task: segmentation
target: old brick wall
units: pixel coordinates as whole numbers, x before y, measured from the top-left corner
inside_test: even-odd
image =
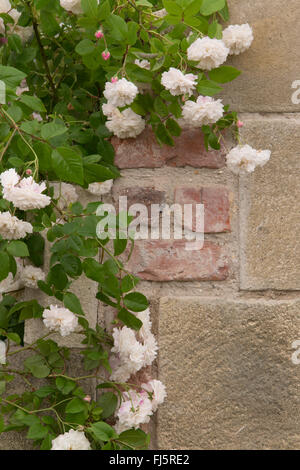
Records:
[[[135,140],[121,141],[114,139],[117,163],[123,176],[115,182],[110,200],[117,203],[119,195],[127,195],[129,204],[203,203],[205,207],[205,243],[202,251],[186,251],[183,241],[162,240],[138,241],[129,266],[142,280],[140,289],[150,298],[152,316],[160,347],[159,357],[154,371],[168,388],[168,399],[160,408],[154,423],[153,447],[163,449],[296,449],[300,446],[299,420],[300,410],[299,368],[291,362],[292,342],[300,337],[300,219],[299,214],[300,192],[300,106],[292,103],[292,82],[300,78],[300,38],[298,32],[300,17],[299,0],[291,0],[283,7],[281,0],[229,0],[232,24],[250,23],[254,30],[255,40],[250,50],[230,62],[244,73],[235,82],[226,86],[224,101],[238,111],[245,125],[242,131],[244,140],[255,148],[268,148],[272,150],[271,160],[265,167],[246,177],[236,177],[225,168],[225,148],[220,152],[206,152],[200,134],[194,131],[186,131],[177,139],[175,148],[160,148],[147,130]],[[111,315],[110,309],[92,302],[92,286],[81,282],[82,300],[92,321],[107,322]],[[21,448],[25,443],[10,435],[0,439],[0,448]],[[27,326],[26,339],[30,342],[40,332],[40,322]],[[225,147],[233,145],[228,139]]]

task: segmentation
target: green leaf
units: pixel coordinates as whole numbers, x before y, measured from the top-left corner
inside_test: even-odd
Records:
[[[98,1],[96,0],[81,0],[81,4],[83,12],[88,16],[94,18],[98,17],[97,16],[98,8]]]
[[[15,34],[11,34],[13,35],[8,36],[8,45],[10,49],[14,51],[18,54],[21,54],[22,52],[22,42],[21,38],[17,35]]]
[[[95,260],[91,258],[88,258],[84,260],[83,265],[83,269],[87,277],[99,283],[103,283],[105,278],[105,275],[103,265],[102,265]]]
[[[137,331],[141,328],[143,324],[136,316],[125,309],[124,308],[120,310],[118,314],[118,319],[122,321],[125,325]]]
[[[67,292],[64,296],[64,303],[65,307],[72,311],[74,313],[84,316],[84,312],[83,311],[79,300],[75,294]]]
[[[21,342],[21,340],[18,334],[16,333],[7,333],[7,338],[16,343],[16,344],[20,344]]]
[[[167,0],[163,0],[163,4],[168,13],[175,15],[180,15],[183,11],[183,10],[175,1]]]
[[[166,123],[166,126],[169,131],[170,132],[172,136],[180,136],[181,134],[181,128],[176,121],[170,118],[169,118]]]
[[[38,267],[42,266],[44,261],[44,255],[45,241],[43,237],[38,233],[35,233],[31,235],[26,239],[26,244],[28,248],[29,252],[29,256],[34,265]]]
[[[39,355],[35,355],[26,359],[24,363],[25,367],[34,375],[34,377],[40,378],[44,378],[48,376],[50,372],[50,369],[46,363],[45,359],[41,356]]]
[[[79,398],[74,398],[67,404],[66,409],[65,408],[66,413],[73,414],[80,413],[86,409],[86,403],[82,400]]]
[[[64,147],[59,147],[52,152],[52,165],[54,170],[56,174],[61,180],[82,185],[84,181],[83,178],[83,168],[82,157],[70,148]]]
[[[105,20],[110,14],[110,4],[108,0],[104,1],[102,1],[99,8],[99,12],[98,16],[99,20]]]
[[[98,401],[99,406],[103,409],[101,416],[104,419],[106,419],[112,415],[113,415],[116,409],[118,402],[117,396],[112,392],[106,392],[108,393],[103,393],[100,397]]]
[[[87,430],[91,432],[92,432],[96,439],[102,441],[108,441],[113,438],[114,438],[118,437],[114,430],[111,426],[104,422],[100,421],[101,422],[93,423]]]
[[[27,245],[24,242],[20,241],[11,241],[7,247],[7,252],[13,256],[20,257],[25,257],[29,256],[29,253]]]
[[[218,12],[221,17],[225,22],[229,21],[230,17],[229,12],[227,1],[225,3],[225,7],[221,10]]]
[[[63,395],[67,395],[73,391],[76,386],[76,382],[67,379],[63,377],[57,377],[56,380],[56,385],[58,389]]]
[[[139,279],[135,277],[132,275],[127,275],[122,279],[121,284],[121,289],[123,293],[129,292],[131,290],[139,283]]]
[[[28,433],[26,437],[29,439],[37,440],[38,439],[43,439],[48,433],[48,428],[39,423],[37,423],[30,426]]]
[[[15,68],[8,66],[0,65],[0,80],[4,81],[5,83],[8,87],[13,88],[17,87],[24,78],[26,78],[26,74]]]
[[[149,442],[149,437],[146,433],[139,429],[136,430],[132,429],[133,430],[129,430],[122,432],[119,436],[119,440],[124,443],[131,447],[138,449],[146,448],[148,446]]]
[[[66,273],[72,277],[76,277],[81,275],[82,271],[82,267],[80,259],[76,256],[67,254],[62,257],[61,262],[62,265]]]
[[[195,0],[193,1],[188,3],[188,4],[184,9],[184,15],[189,17],[194,16],[199,12],[201,8],[202,0]]]
[[[171,136],[170,134],[162,122],[158,124],[155,129],[155,134],[159,142],[167,145],[174,146],[174,141]]]
[[[118,171],[114,172],[110,169],[102,165],[95,163],[89,163],[87,164],[83,163],[84,175],[84,180],[89,184],[95,182],[103,182],[109,179],[114,179],[118,175]]]
[[[113,240],[114,250],[114,256],[118,256],[124,252],[127,246],[128,240],[126,239],[121,239],[117,238]]]
[[[160,97],[156,97],[154,101],[154,108],[157,113],[162,116],[167,116],[168,114],[168,109],[164,102]]]
[[[198,93],[204,96],[213,96],[223,90],[222,89],[222,88],[215,83],[215,82],[207,80],[202,80],[198,83],[197,88]]]
[[[44,112],[46,112],[46,109],[42,101],[38,98],[34,96],[30,96],[28,95],[22,94],[20,98],[20,102],[21,102],[27,106],[31,109],[35,111]]]
[[[142,294],[138,292],[128,293],[124,298],[124,303],[126,307],[130,310],[135,312],[139,312],[143,311],[147,309],[149,305],[149,303],[146,297]]]
[[[153,6],[154,5],[147,0],[137,0],[136,3],[137,6],[143,6],[152,8]]]
[[[121,42],[127,39],[128,32],[128,28],[126,23],[123,18],[117,15],[111,14],[106,21],[110,27],[111,29],[110,33],[113,38],[118,41]]]
[[[225,6],[225,0],[203,0],[200,11],[202,15],[207,16],[208,16],[218,11],[223,9]]]
[[[41,10],[40,16],[43,32],[49,36],[54,35],[60,31],[60,27],[57,21],[56,20],[56,15],[51,12],[43,10]]]
[[[48,140],[63,134],[68,131],[65,125],[61,123],[57,123],[53,121],[54,122],[47,123],[43,125],[41,131],[41,135],[43,139]]]
[[[46,385],[42,387],[41,387],[33,393],[40,398],[46,398],[46,397],[55,393],[55,388],[51,386]]]
[[[84,39],[78,43],[75,49],[75,50],[78,54],[83,56],[89,54],[93,53],[95,49],[95,45],[92,41],[88,39]]]
[[[140,26],[136,23],[132,21],[127,24],[128,28],[128,30],[127,41],[129,45],[133,45],[136,43],[137,39],[137,34],[139,27]]]
[[[6,388],[6,382],[2,380],[0,380],[0,396],[5,392]]]
[[[1,253],[0,251],[0,282],[5,279],[6,279],[9,273],[10,269],[10,262],[9,257],[7,253],[2,251]]]
[[[47,280],[50,283],[54,285],[56,289],[61,290],[65,288],[68,283],[68,279],[63,268],[61,264],[57,264],[51,268],[48,275]]]
[[[209,72],[209,75],[210,79],[216,82],[221,83],[226,83],[231,81],[238,77],[241,73],[242,72],[233,67],[229,66],[222,66]]]

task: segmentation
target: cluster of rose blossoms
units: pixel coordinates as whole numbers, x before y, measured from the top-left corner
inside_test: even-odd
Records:
[[[200,128],[204,125],[214,124],[224,116],[224,107],[221,99],[215,100],[211,97],[199,95],[195,101],[185,99],[195,94],[198,76],[191,73],[186,74],[172,66],[168,71],[162,72],[161,83],[173,96],[181,96],[184,103],[182,110],[182,118],[178,121],[183,128]],[[107,117],[106,127],[115,135],[121,139],[137,137],[145,128],[145,120],[129,107],[135,99],[139,92],[138,86],[124,78],[113,77],[105,86],[104,95],[107,101],[102,107],[103,114]],[[222,65],[230,54],[237,55],[243,52],[249,48],[253,40],[252,28],[247,24],[241,25],[232,25],[224,30],[222,40],[205,37],[196,39],[187,50],[187,57],[189,61],[197,62],[196,68],[209,71]],[[227,164],[229,169],[236,173],[252,172],[256,166],[262,166],[270,159],[270,150],[258,151],[247,145],[239,145],[227,155]],[[135,64],[144,69],[150,70],[150,62],[146,60],[135,60]]]
[[[158,380],[152,380],[147,383],[143,383],[139,392],[132,389],[123,393],[123,401],[116,414],[118,420],[115,426],[115,430],[119,434],[129,429],[138,429],[141,424],[149,423],[151,417],[157,409],[159,405],[163,403],[166,397],[166,393],[165,386]],[[86,437],[84,431],[79,429],[76,430],[73,429],[60,435],[52,441],[52,446],[51,450],[91,450],[91,446],[89,441]],[[0,350],[0,361],[1,359],[1,348]]]
[[[185,99],[195,94],[198,76],[191,73],[185,73],[171,66],[168,71],[162,72],[161,83],[173,96],[182,96],[183,105],[182,110],[182,118],[178,121],[183,128],[200,128],[204,125],[214,124],[224,116],[224,107],[220,99],[216,100],[207,96],[198,96],[195,101]],[[124,77],[120,79],[115,76],[105,85],[104,96],[107,101],[102,107],[103,114],[107,117],[106,128],[120,139],[135,138],[142,133],[145,128],[146,124],[143,118],[132,110],[130,106],[138,95],[139,91],[138,87]],[[250,47],[254,38],[252,29],[249,24],[231,25],[222,32],[222,39],[211,38],[207,36],[196,39],[187,49],[187,59],[195,63],[195,67],[205,71],[209,71],[219,67],[226,61],[229,55],[239,55]],[[258,166],[263,166],[269,159],[271,154],[269,150],[262,151],[254,149],[248,145],[239,145],[227,155],[227,167],[236,174],[252,172]],[[80,0],[60,0],[61,7],[77,15],[82,13]],[[141,68],[151,70],[151,65],[149,61],[136,59],[134,64]],[[162,18],[167,15],[167,11],[163,9],[152,13],[153,15]],[[97,39],[105,38],[101,29],[94,34]],[[107,49],[102,55],[105,61],[109,59],[110,54]]]

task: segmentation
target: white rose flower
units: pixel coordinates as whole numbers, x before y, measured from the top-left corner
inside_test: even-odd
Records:
[[[44,281],[45,279],[45,273],[39,268],[33,266],[27,265],[29,266],[25,266],[23,270],[22,269],[21,279],[25,287],[32,288],[37,288],[37,282],[40,281]]]
[[[139,67],[143,69],[150,70],[150,62],[148,60],[144,59],[145,60],[140,60],[136,59],[134,63]]]
[[[31,234],[33,231],[32,225],[28,222],[23,221],[12,215],[8,212],[0,212],[0,235],[6,240],[16,240],[20,239],[25,238],[27,234]]]
[[[146,392],[137,393],[135,390],[130,390],[123,394],[124,400],[121,405],[116,414],[118,421],[116,424],[116,431],[119,433],[132,428],[138,429],[141,424],[149,423],[150,418],[153,413],[151,400],[148,397]]]
[[[6,13],[11,9],[11,5],[9,0],[0,0],[0,13]]]
[[[8,13],[11,9],[11,5],[9,1],[10,0],[0,0],[0,13]],[[2,18],[0,18],[0,32],[1,34],[5,34],[5,26],[4,22]]]
[[[158,348],[156,340],[151,331],[151,325],[149,308],[146,311],[137,313],[136,315],[143,323],[143,325],[139,331],[135,332],[131,329],[125,326],[122,329],[114,328],[113,332],[114,344],[112,352],[117,356],[113,358],[111,365],[113,371],[110,379],[122,382],[126,382],[132,374],[134,374],[144,367],[152,364],[156,357]]]
[[[43,313],[43,321],[46,327],[50,329],[50,331],[55,331],[60,332],[61,336],[66,336],[75,331],[78,325],[78,318],[69,310],[65,308],[60,308],[56,306],[51,305],[49,309],[45,309]]]
[[[0,340],[0,363],[1,365],[5,365],[6,363],[6,343],[4,341]]]
[[[38,121],[39,122],[43,121],[43,120],[42,116],[38,113],[37,112],[33,112],[32,114],[32,118]]]
[[[9,13],[9,14],[12,18],[14,21],[14,26],[10,25],[9,26],[10,31],[20,36],[23,42],[25,42],[29,40],[29,39],[33,33],[33,29],[31,26],[25,27],[19,26],[17,23],[21,15],[21,13],[16,9],[12,9]],[[25,90],[23,91],[27,91],[29,90]]]
[[[4,186],[3,187],[3,197],[10,202],[12,202],[14,206],[21,210],[28,210],[44,208],[50,204],[51,200],[52,199],[48,196],[41,193],[46,190],[46,184],[43,182],[39,184],[35,182],[31,176],[19,181],[16,185],[9,188]]]
[[[81,14],[82,12],[81,4],[81,0],[60,0],[60,4],[62,8],[73,13],[74,14]]]
[[[111,82],[106,82],[104,92],[104,96],[110,104],[116,107],[122,107],[131,104],[134,100],[138,93],[138,89],[134,83],[130,82],[125,78],[123,78],[113,83]]]
[[[161,84],[174,96],[187,94],[190,96],[192,95],[196,85],[198,76],[191,74],[184,74],[178,69],[171,67],[168,72],[164,72],[162,75]]]
[[[30,91],[29,90],[29,89],[27,85],[26,79],[24,79],[21,83],[19,87],[16,88],[16,95],[21,97],[22,93]]]
[[[232,149],[228,154],[226,158],[227,162],[227,166],[233,173],[237,174],[241,174],[250,173],[254,171],[257,166],[263,166],[267,163],[270,158],[271,154],[271,150],[257,150],[253,148],[247,144],[247,145],[238,146]]]
[[[20,177],[17,173],[15,169],[10,169],[5,171],[0,174],[0,182],[4,190],[8,191],[18,184]]]
[[[111,190],[113,185],[113,181],[112,179],[104,182],[98,182],[89,184],[88,189],[88,191],[92,194],[100,196],[103,195],[110,193]]]
[[[152,13],[153,15],[159,18],[161,18],[165,17],[168,13],[166,9],[164,7],[163,9],[156,11]]]
[[[105,124],[109,131],[121,139],[128,138],[134,138],[138,136],[145,128],[145,122],[140,115],[136,114],[132,109],[128,108],[121,112],[118,110],[115,111],[112,116]]]
[[[102,111],[105,116],[109,118],[112,118],[113,114],[117,111],[118,111],[116,107],[109,103],[104,103],[102,106]]]
[[[154,412],[156,411],[159,405],[163,403],[167,395],[165,386],[161,381],[157,380],[153,379],[155,380],[152,380],[147,383],[143,383],[141,386],[142,388],[151,394],[151,400],[152,408]]]
[[[203,38],[199,38],[194,42],[190,45],[187,51],[188,60],[197,62],[199,63],[195,66],[203,70],[211,70],[218,67],[223,64],[226,60],[229,53],[229,49],[227,48],[222,40],[212,39],[208,37]]]
[[[54,186],[54,199],[58,199],[57,206],[60,210],[62,210],[69,206],[71,204],[75,203],[78,199],[78,195],[74,186],[73,185],[62,182],[63,183],[55,183]]]
[[[253,31],[249,24],[244,24],[242,25],[232,25],[226,28],[223,32],[223,41],[230,51],[230,54],[234,55],[238,55],[243,52],[247,50],[251,45],[253,41],[254,37],[253,35]]]
[[[71,429],[71,430],[60,435],[52,441],[52,446],[51,450],[56,450],[54,451],[63,450],[91,450],[90,442],[89,442],[84,433],[84,432],[76,430]]]
[[[215,100],[210,97],[199,96],[196,102],[190,101],[191,100],[186,101],[182,109],[182,115],[184,122],[188,127],[195,128],[201,127],[205,125],[211,124],[217,122],[223,115],[224,111],[224,107],[221,100]]]

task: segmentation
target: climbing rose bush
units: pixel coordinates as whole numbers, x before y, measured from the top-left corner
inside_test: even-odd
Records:
[[[220,150],[225,130],[229,128],[238,141],[237,147],[228,152],[227,166],[235,173],[249,173],[269,160],[271,151],[256,150],[241,141],[238,130],[244,125],[230,107],[214,96],[222,91],[222,84],[235,79],[242,72],[226,64],[227,57],[247,51],[253,40],[253,32],[248,24],[222,27],[229,19],[228,5],[225,0],[32,0],[0,0],[0,296],[0,433],[23,430],[36,447],[45,450],[94,450],[143,449],[148,447],[150,438],[144,427],[168,395],[163,383],[145,373],[157,357],[158,346],[151,329],[150,311],[146,297],[136,289],[139,279],[126,270],[125,262],[132,252],[133,239],[111,239],[105,228],[97,237],[96,227],[102,219],[97,212],[102,196],[108,195],[119,172],[114,163],[114,149],[109,140],[114,135],[120,139],[137,137],[150,126],[159,145],[174,145],[183,128],[197,128],[203,135],[206,148]],[[115,318],[112,325],[106,328],[90,325],[72,282],[85,276],[98,286],[97,299],[114,310]],[[65,346],[64,338],[70,336],[81,349],[83,374],[74,376],[74,352]],[[30,321],[39,322],[45,333],[31,344],[24,344],[24,327]],[[10,395],[10,385],[18,377],[24,381],[24,393]],[[84,206],[80,201],[84,190],[96,200]],[[20,353],[24,359],[24,366],[16,369],[13,358]],[[50,255],[49,268],[44,265],[45,242]],[[37,300],[42,292],[45,300],[42,304]],[[117,228],[125,225],[117,218]]]

